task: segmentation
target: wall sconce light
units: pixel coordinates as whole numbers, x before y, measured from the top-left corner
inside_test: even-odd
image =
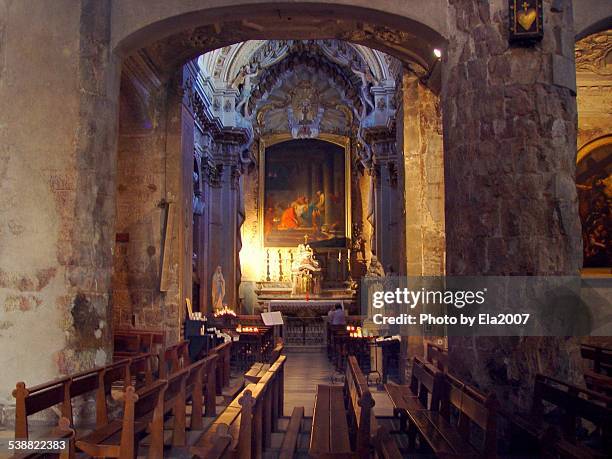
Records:
[[[509,39],[511,43],[528,45],[541,40],[543,37],[543,9],[542,0],[509,0]]]
[[[434,56],[438,59],[440,59],[442,55],[442,51],[440,49],[436,48],[433,51]]]

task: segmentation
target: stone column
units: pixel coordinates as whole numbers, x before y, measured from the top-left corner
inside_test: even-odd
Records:
[[[25,381],[28,386],[48,381],[62,374],[83,370],[110,362],[112,353],[109,300],[114,228],[117,99],[119,88],[119,65],[109,51],[110,21],[110,1],[44,1],[0,2],[0,158],[0,355],[0,408],[15,403],[10,393],[17,381]]]
[[[239,246],[240,229],[238,224],[239,196],[241,190],[239,184],[240,171],[239,156],[240,150],[246,139],[246,133],[236,129],[226,132],[222,131],[216,138],[218,149],[215,159],[222,165],[222,174],[219,187],[214,189],[211,199],[210,253],[209,272],[213,273],[216,266],[221,265],[226,285],[226,292],[224,301],[230,308],[237,308],[239,300],[238,294],[240,281]]]
[[[544,2],[544,40],[530,47],[508,46],[508,1],[454,0],[449,3],[449,45],[443,58],[443,81],[442,102],[444,127],[446,203],[447,275],[577,275],[581,266],[581,239],[574,180],[576,152],[576,111],[573,25],[571,0]],[[575,340],[551,338],[463,338],[449,338],[451,371],[483,388],[496,390],[502,400],[527,407],[533,387],[533,377],[536,372],[544,372],[568,380],[576,378],[578,353]]]
[[[193,215],[192,197],[193,183],[194,118],[189,106],[189,98],[184,89],[185,69],[181,69],[173,82],[168,99],[165,170],[165,200],[173,205],[169,208],[173,211],[173,236],[167,240],[171,245],[164,248],[164,256],[170,256],[168,289],[163,296],[164,312],[163,310],[164,326],[172,342],[180,338],[186,307],[186,298],[191,298],[192,292]]]
[[[405,268],[408,276],[440,276],[444,274],[445,252],[444,223],[444,161],[442,139],[442,123],[439,107],[439,98],[428,88],[421,83],[416,75],[405,70],[402,79],[400,108],[396,118],[403,123],[397,133],[397,141],[403,153],[405,216],[406,228],[405,232],[406,262]],[[402,363],[408,363],[405,371],[399,370],[403,376],[411,370],[409,363],[413,356],[424,356],[424,339],[420,336],[410,336],[402,340]]]
[[[375,189],[376,253],[386,272],[391,271],[396,274],[405,272],[405,259],[403,247],[405,238],[404,231],[405,224],[404,215],[404,195],[402,187],[403,177],[403,172],[399,169],[400,161],[396,146],[395,131],[384,128],[376,132],[366,133],[366,139],[370,139],[373,153],[374,172],[376,179],[374,183]]]

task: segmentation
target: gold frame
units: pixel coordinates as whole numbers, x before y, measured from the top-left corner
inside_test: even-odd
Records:
[[[288,247],[278,247],[274,246],[266,247],[264,243],[264,207],[265,185],[265,152],[266,148],[285,141],[296,140],[288,133],[283,133],[264,136],[259,140],[259,173],[257,214],[260,247],[263,249],[288,249]],[[351,159],[350,138],[346,136],[326,133],[322,133],[315,139],[324,141],[338,145],[344,148],[345,152],[345,232],[347,243],[350,241],[352,232],[351,219],[352,208],[351,207]]]

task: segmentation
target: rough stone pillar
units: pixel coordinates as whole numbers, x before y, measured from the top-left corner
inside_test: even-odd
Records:
[[[419,82],[417,77],[411,74],[404,73],[402,83],[402,105],[398,117],[404,121],[398,133],[398,143],[402,145],[403,151],[405,181],[404,188],[406,207],[406,244],[407,272],[409,276],[436,276],[443,275],[445,270],[444,167],[444,155],[442,141],[442,124],[439,106],[439,98]]]
[[[118,66],[109,50],[110,20],[110,1],[84,0],[63,0],[42,2],[24,1],[0,3],[0,157],[0,321],[0,406],[15,403],[10,391],[18,380],[30,386],[55,378],[60,374],[74,372],[110,362],[112,351],[109,302],[114,226],[115,171],[117,102],[119,89]]]
[[[530,47],[510,47],[508,43],[508,1],[454,0],[449,2],[449,45],[444,54],[442,99],[445,155],[447,275],[577,275],[581,266],[581,240],[574,181],[576,148],[576,115],[573,23],[571,1],[544,2],[544,40]],[[495,389],[502,400],[526,407],[531,397],[534,373],[541,372],[556,375],[564,379],[575,379],[577,351],[575,341],[558,338],[463,338],[449,338],[451,370],[485,389]]]
[[[403,152],[405,217],[406,272],[408,276],[439,276],[444,274],[445,253],[444,188],[444,161],[442,141],[442,124],[439,106],[439,98],[420,82],[416,76],[405,71],[402,78],[401,103],[397,117],[402,123],[397,133],[398,143]],[[410,336],[402,341],[402,363],[408,363],[412,356],[424,356],[424,339],[420,336]],[[410,371],[409,364],[405,371]]]

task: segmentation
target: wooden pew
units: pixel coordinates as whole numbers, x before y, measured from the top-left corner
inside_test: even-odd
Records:
[[[295,453],[302,420],[304,416],[304,407],[295,407],[293,410],[281,447],[279,455],[279,459],[292,459]]]
[[[130,357],[129,372],[129,379],[128,385],[132,385],[137,389],[143,386],[152,384],[154,380],[153,369],[154,365],[153,361],[156,356],[150,353],[142,353],[131,358]]]
[[[481,398],[477,397],[474,390],[458,382],[459,388],[449,379],[437,368],[415,357],[413,361],[411,383],[408,389],[404,386],[386,385],[387,391],[394,405],[394,413],[407,420],[409,445],[412,450],[415,446],[417,434],[421,441],[421,447],[425,444],[436,456],[477,457],[484,456],[469,443],[468,418],[474,420],[476,425],[486,425],[485,432],[490,434],[489,425],[495,417],[492,407]],[[450,415],[451,405],[459,411],[460,426],[455,426],[450,423]],[[495,441],[487,437],[486,457],[495,457],[495,451],[491,452],[490,444]],[[401,423],[403,428],[406,423]]]
[[[536,379],[532,407],[529,417],[514,416],[511,421],[522,430],[539,441],[542,454],[556,454],[565,457],[581,458],[586,457],[597,457],[603,455],[612,456],[612,410],[610,406],[612,399],[603,394],[570,384],[548,376],[537,374]],[[601,434],[603,451],[597,451],[587,446],[577,438],[577,426],[582,425],[582,420],[592,423]],[[556,409],[557,416],[549,422],[547,418],[547,413],[551,407]],[[558,439],[552,430],[560,429],[560,436]],[[560,412],[561,418],[557,417]]]
[[[283,386],[280,382],[284,374],[285,356],[281,356],[266,372],[257,384],[248,384],[231,402],[190,450],[195,457],[223,457],[250,458],[261,458],[265,447],[270,445],[271,432],[275,429],[276,423],[274,405],[280,398],[277,393]],[[233,439],[223,451],[219,452],[219,445],[223,443],[223,437],[227,432]]]
[[[379,459],[400,459],[403,457],[395,441],[391,436],[387,428],[383,426],[379,426],[374,437],[374,443],[376,454]]]
[[[139,335],[119,332],[115,332],[113,335],[113,359],[119,359],[135,355],[141,354],[141,338]]]
[[[352,457],[348,425],[344,403],[343,390],[343,386],[318,385],[317,388],[313,414],[312,427],[309,449],[309,455],[313,457]]]
[[[393,458],[400,458],[401,454],[394,440],[384,432],[378,435],[379,426],[375,416],[374,400],[369,390],[366,377],[359,367],[356,356],[349,356],[347,360],[347,368],[344,388],[345,398],[348,402],[348,408],[349,430],[351,434],[352,449],[358,457],[370,457],[377,449],[384,457]]]
[[[375,402],[368,388],[366,379],[359,367],[355,355],[350,355],[347,360],[344,391],[345,398],[348,402],[348,412],[349,430],[351,434],[351,439],[352,449],[359,457],[368,457],[371,452],[371,440],[372,432],[377,426],[374,411]]]
[[[440,408],[440,403],[444,388],[443,385],[443,373],[432,366],[428,366],[416,356],[413,361],[411,381],[409,385],[385,384],[385,388],[392,402],[394,415],[400,419],[400,430],[406,430],[407,423],[410,418],[410,413],[414,413],[420,410],[437,412]],[[417,432],[412,423],[409,430],[409,447],[414,448]]]
[[[205,412],[205,416],[209,417],[216,416],[216,398],[217,394],[216,383],[217,385],[216,371],[218,358],[218,354],[212,354],[204,359],[204,369],[202,370],[205,398],[204,406]]]
[[[189,448],[189,453],[195,457],[206,459],[215,459],[223,457],[229,457],[249,459],[252,453],[252,415],[253,405],[255,401],[252,395],[255,388],[255,384],[249,384],[236,398],[234,402],[227,406],[204,434],[200,438],[195,445]]]
[[[255,362],[251,367],[248,372],[244,374],[245,380],[251,383],[258,383],[260,380],[267,372],[271,366],[270,364],[266,364],[258,362]]]
[[[448,367],[448,352],[442,347],[430,342],[427,342],[426,347],[426,358],[428,362],[435,365],[439,370],[445,371]]]
[[[159,355],[159,379],[163,379],[167,378],[169,374],[175,373],[181,369],[187,366],[191,363],[189,358],[188,347],[189,342],[184,340],[163,350]]]
[[[230,380],[230,369],[231,351],[232,341],[227,342],[219,345],[211,350],[210,355],[214,354],[218,355],[216,370],[217,379],[216,384],[217,395],[222,395],[223,388],[229,386]]]
[[[278,398],[275,392],[280,391],[282,385],[276,384],[279,379],[284,377],[284,365],[286,360],[286,356],[280,356],[274,364],[264,371],[264,368],[269,365],[264,365],[260,373],[264,373],[257,384],[254,394],[257,400],[253,413],[254,435],[254,458],[261,458],[263,449],[267,448],[271,446],[271,435],[273,430],[277,430],[278,412],[273,409],[278,403]]]
[[[129,360],[124,360],[105,367],[99,367],[83,372],[63,377],[37,386],[27,387],[24,382],[18,382],[13,394],[16,400],[15,425],[15,439],[29,439],[27,417],[57,405],[61,405],[61,413],[73,426],[72,398],[95,391],[96,395],[96,422],[98,426],[108,422],[107,415],[106,398],[110,393],[112,384],[117,381],[129,381]]]
[[[596,373],[612,377],[612,349],[584,344],[581,347],[581,354],[584,359],[592,362],[592,370]]]
[[[149,450],[148,457],[157,459],[163,457],[163,451],[153,446],[161,444],[163,449],[163,407],[164,395],[167,385],[166,381],[160,380],[137,391],[130,385],[126,390],[124,396],[124,402],[123,419],[115,420],[104,426],[95,430],[76,442],[77,448],[92,456],[125,459],[133,459],[137,454],[139,440],[146,435],[149,428],[154,439],[152,446]]]
[[[599,392],[609,397],[612,397],[612,377],[604,374],[594,372],[594,371],[586,370],[584,374],[585,383],[587,388],[594,391]],[[612,408],[612,404],[608,407]]]
[[[114,330],[114,336],[118,336],[122,339],[127,336],[135,336],[139,338],[140,344],[140,353],[159,353],[160,349],[165,349],[166,345],[166,338],[164,330],[145,329],[141,329],[130,327],[119,327]],[[121,352],[121,349],[115,348],[115,352],[117,351]]]
[[[206,368],[206,361],[203,359],[192,363],[187,369],[189,373],[186,380],[185,387],[185,397],[184,402],[186,406],[191,401],[191,411],[190,424],[189,426],[191,430],[201,430],[203,427],[204,403],[203,402],[205,385],[204,387],[205,376],[204,372]]]
[[[488,458],[497,458],[497,423],[498,403],[494,393],[486,396],[471,386],[467,385],[450,374],[446,374],[444,379],[445,385],[445,391],[441,401],[440,413],[443,419],[439,419],[437,414],[430,416],[437,429],[444,434],[448,432],[449,437],[457,432],[464,441],[473,447],[476,443],[472,441],[471,435],[474,425],[482,430],[482,439],[483,449],[475,454]],[[456,411],[457,416],[453,416],[452,411]],[[461,442],[455,442],[458,446]]]
[[[269,362],[272,363],[276,361],[282,354],[284,347],[283,343],[282,342],[278,342],[274,348],[272,350],[270,354]]]
[[[70,422],[66,417],[61,417],[56,428],[52,430],[49,438],[62,441],[62,440],[66,441],[65,447],[57,453],[53,453],[39,452],[35,451],[18,453],[9,457],[9,459],[42,459],[51,456],[60,459],[73,459],[75,456],[75,448],[74,443],[75,431],[70,426]]]

